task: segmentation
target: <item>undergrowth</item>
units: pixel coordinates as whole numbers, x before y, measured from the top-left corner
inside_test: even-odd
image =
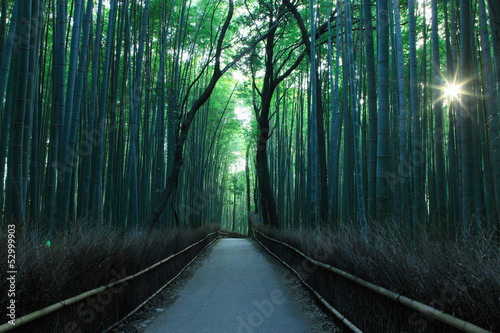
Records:
[[[480,232],[475,235],[463,235],[454,239],[443,240],[436,237],[436,233],[427,233],[420,236],[418,241],[408,241],[402,237],[396,226],[384,228],[374,225],[370,226],[366,238],[354,227],[344,225],[336,230],[324,229],[319,230],[299,229],[272,229],[262,228],[265,233],[274,238],[290,244],[314,259],[325,262],[370,282],[431,306],[462,319],[471,322],[495,332],[500,331],[500,252],[498,246],[492,240],[489,232]]]
[[[151,234],[136,232],[124,234],[107,228],[94,229],[83,232],[76,228],[66,232],[52,240],[49,247],[45,239],[17,239],[16,250],[16,298],[17,317],[27,314],[84,292],[107,284],[135,273],[157,262],[203,238],[210,232],[218,229],[217,225],[210,225],[197,230],[185,229],[172,229],[160,231],[155,231]],[[0,308],[5,309],[8,301],[7,293],[1,293],[0,298]],[[0,290],[8,290],[6,277],[1,277],[0,282]],[[7,258],[7,246],[0,246],[0,258]],[[2,274],[7,271],[2,261],[0,268]]]

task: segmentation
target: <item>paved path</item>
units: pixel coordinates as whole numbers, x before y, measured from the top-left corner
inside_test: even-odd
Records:
[[[195,272],[193,276],[184,286],[180,292],[180,297],[157,318],[149,326],[144,332],[149,333],[199,333],[203,332],[218,333],[258,333],[262,332],[277,333],[295,333],[310,332],[309,324],[298,307],[292,300],[287,288],[283,283],[280,276],[248,239],[222,239],[216,245],[207,259]]]

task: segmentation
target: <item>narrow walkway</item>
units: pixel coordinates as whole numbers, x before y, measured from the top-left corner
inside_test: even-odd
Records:
[[[149,333],[198,333],[202,332],[219,333],[253,333],[262,332],[277,333],[281,332],[294,333],[311,332],[309,325],[298,307],[293,301],[280,276],[266,260],[247,239],[222,239],[217,244],[206,261],[196,271],[193,276],[182,288],[180,297],[157,318],[144,332]]]

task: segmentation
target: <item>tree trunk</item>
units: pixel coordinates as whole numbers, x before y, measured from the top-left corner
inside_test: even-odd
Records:
[[[400,184],[401,208],[400,212],[401,216],[401,223],[404,231],[406,230],[409,217],[408,207],[409,208],[408,194],[409,182],[409,163],[407,151],[407,145],[406,138],[407,132],[406,121],[407,123],[406,114],[407,112],[406,107],[405,84],[405,73],[403,51],[402,37],[401,28],[399,8],[399,0],[394,0],[394,8],[396,35],[397,57],[398,94],[399,98],[399,166]]]
[[[461,96],[461,110],[462,158],[463,206],[462,218],[465,226],[472,222],[472,216],[474,204],[474,154],[472,132],[472,118],[469,111],[472,105],[472,99],[469,94],[473,92],[469,78],[473,75],[471,67],[472,60],[471,53],[471,33],[472,29],[471,18],[471,7],[470,0],[460,0],[460,28],[461,36],[460,40],[461,50],[461,75],[462,89],[464,92]]]
[[[496,97],[498,93],[495,88],[493,73],[493,69],[490,44],[489,39],[488,27],[486,19],[486,12],[484,0],[479,0],[479,9],[481,32],[481,47],[483,62],[483,69],[485,84],[484,86],[485,102],[488,117],[487,124],[489,143],[489,153],[491,157],[494,181],[494,190],[496,206],[496,210],[494,219],[498,222],[498,211],[500,207],[500,142],[499,133],[498,108],[496,101]]]
[[[377,135],[377,172],[376,187],[377,217],[382,220],[390,215],[390,191],[387,178],[390,174],[390,131],[389,108],[389,74],[390,70],[389,63],[389,23],[388,0],[379,0],[377,12],[377,34],[379,39],[378,46],[378,90]]]
[[[435,162],[436,188],[436,220],[440,225],[446,221],[446,189],[445,168],[443,147],[444,133],[443,122],[442,99],[443,101],[442,93],[443,81],[441,77],[440,64],[439,39],[438,32],[438,21],[437,0],[432,0],[432,40],[433,68],[434,104],[433,113],[435,117],[434,137],[436,158]]]
[[[26,111],[25,111],[27,91],[29,63],[29,46],[31,27],[31,13],[32,5],[31,0],[25,0],[20,2],[19,6],[15,41],[20,41],[17,51],[12,54],[18,61],[12,61],[12,65],[10,70],[17,74],[17,80],[15,90],[15,95],[14,110],[18,110],[14,114],[11,131],[11,142],[8,159],[9,163],[8,169],[7,180],[8,184],[6,197],[11,199],[10,211],[6,210],[6,220],[10,223],[15,223],[18,229],[22,232],[25,221],[25,217],[23,186],[23,147],[28,142],[23,142]]]
[[[350,0],[346,0],[346,10],[347,28],[346,26],[347,33],[349,54],[348,58],[349,62],[349,68],[351,105],[353,120],[354,143],[356,188],[357,196],[358,211],[357,212],[362,234],[366,235],[367,231],[366,221],[366,217],[363,191],[362,172],[360,151],[359,142],[359,127],[356,90],[355,80],[354,59],[353,53],[352,30]]]
[[[375,66],[375,57],[373,31],[372,17],[371,0],[364,0],[364,31],[365,41],[366,63],[367,84],[368,96],[368,115],[369,119],[368,126],[368,192],[367,213],[367,217],[373,221],[376,217],[376,179],[377,157],[377,86]]]
[[[12,83],[15,77],[13,71],[8,72],[11,55],[17,24],[17,19],[19,3],[20,2],[16,1],[12,12],[7,40],[4,50],[3,57],[1,61],[0,74],[0,101],[4,101],[6,87],[8,78],[9,82]],[[8,136],[11,123],[11,116],[12,114],[10,105],[10,98],[4,103],[0,103],[1,126],[0,135],[0,161],[4,161],[6,160]],[[5,163],[3,162],[0,165],[0,186],[0,225],[4,225],[2,223],[4,215],[3,213],[4,203],[4,187]],[[9,96],[9,91],[13,85],[9,84],[8,93]],[[16,58],[12,60],[15,62]]]

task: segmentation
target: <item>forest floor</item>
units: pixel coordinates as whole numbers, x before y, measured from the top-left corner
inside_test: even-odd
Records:
[[[259,245],[247,239],[222,239],[207,250],[172,284],[134,315],[112,332],[117,333],[144,332],[148,333],[161,332],[259,332],[341,332],[334,322],[318,305],[314,298],[305,290],[297,279],[289,274],[283,266],[261,249]]]

